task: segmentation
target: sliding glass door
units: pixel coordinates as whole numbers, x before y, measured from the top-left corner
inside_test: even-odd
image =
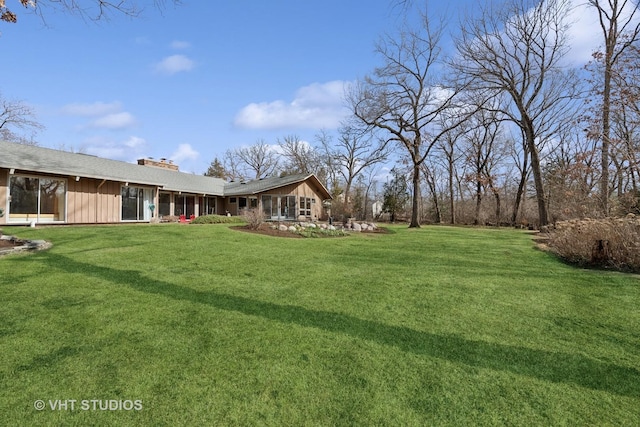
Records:
[[[296,219],[296,196],[272,195],[262,195],[262,208],[266,218],[273,220],[292,220]]]

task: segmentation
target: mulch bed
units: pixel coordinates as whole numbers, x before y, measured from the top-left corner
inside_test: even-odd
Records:
[[[0,239],[0,248],[11,248],[16,246],[20,246],[24,244],[22,241],[9,239]]]

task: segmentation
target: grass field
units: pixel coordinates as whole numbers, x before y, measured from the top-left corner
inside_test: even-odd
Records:
[[[4,229],[21,237],[51,240],[55,246],[45,252],[0,258],[0,425],[225,425],[419,425],[581,425],[637,425],[640,421],[640,278],[631,275],[573,268],[534,248],[530,235],[512,230],[425,227],[420,229],[392,228],[392,233],[327,239],[284,239],[240,232],[223,225],[163,225]]]

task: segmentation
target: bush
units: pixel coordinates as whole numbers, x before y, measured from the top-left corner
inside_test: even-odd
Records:
[[[623,218],[609,218],[598,220],[591,219],[563,221],[557,223],[554,229],[549,232],[549,246],[562,258],[569,262],[586,266],[594,266],[619,269],[625,271],[640,271],[640,218],[630,214]]]
[[[233,224],[244,223],[247,221],[241,216],[236,216],[214,215],[207,215],[203,216],[200,216],[191,221],[191,224]]]
[[[259,229],[261,225],[265,222],[265,215],[261,210],[253,208],[255,209],[248,209],[243,211],[242,216],[247,223],[249,228],[253,230]]]

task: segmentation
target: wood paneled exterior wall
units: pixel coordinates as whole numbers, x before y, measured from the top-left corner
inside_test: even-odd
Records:
[[[121,213],[121,189],[122,183],[85,178],[83,178],[78,181],[69,179],[67,189],[67,223],[77,224],[86,223],[111,223],[120,221]]]

